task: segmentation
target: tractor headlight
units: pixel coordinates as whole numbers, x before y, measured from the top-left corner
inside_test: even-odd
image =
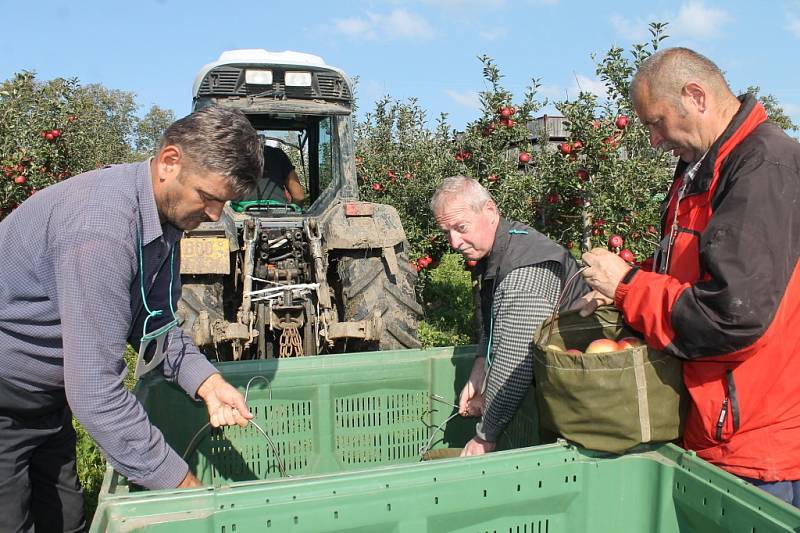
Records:
[[[311,86],[311,72],[295,71],[287,71],[285,74],[285,85],[288,87],[294,87]]]
[[[271,70],[255,70],[247,69],[245,72],[246,83],[250,85],[271,85],[273,78]]]

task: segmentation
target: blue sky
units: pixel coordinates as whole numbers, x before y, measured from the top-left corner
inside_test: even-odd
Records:
[[[263,48],[274,51],[295,50],[321,55],[326,61],[359,78],[358,94],[361,111],[370,110],[375,99],[387,94],[400,100],[416,96],[431,118],[447,111],[451,125],[459,129],[477,116],[477,93],[484,88],[478,56],[485,53],[494,58],[505,76],[504,85],[520,98],[531,77],[542,78],[542,95],[558,99],[574,93],[579,84],[584,90],[602,91],[590,54],[648,39],[647,23],[654,20],[669,22],[667,45],[690,46],[720,64],[735,91],[758,84],[766,94],[773,94],[796,123],[800,124],[800,71],[796,54],[800,49],[800,0],[768,2],[703,0],[623,2],[536,0],[356,0],[352,1],[240,2],[165,0],[114,1],[0,0],[3,22],[0,37],[0,80],[22,70],[35,70],[40,78],[76,77],[83,83],[100,83],[109,88],[134,92],[144,109],[155,103],[182,116],[190,111],[192,82],[201,66],[216,59],[222,50],[238,48]]]

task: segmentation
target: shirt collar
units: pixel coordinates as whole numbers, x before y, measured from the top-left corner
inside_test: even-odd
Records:
[[[136,185],[139,204],[142,241],[142,245],[145,246],[163,236],[170,243],[178,240],[182,232],[169,223],[161,224],[153,190],[151,168],[152,157],[146,161],[139,163],[136,172]]]

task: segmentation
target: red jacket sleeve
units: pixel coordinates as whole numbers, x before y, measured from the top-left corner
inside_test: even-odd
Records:
[[[698,238],[698,256],[703,279],[699,281],[683,282],[672,276],[639,270],[616,289],[615,302],[631,326],[643,333],[648,344],[682,358],[726,355],[732,360],[742,360],[753,354],[765,341],[764,337],[782,303],[798,291],[795,272],[800,254],[800,213],[796,207],[800,201],[800,182],[797,178],[800,156],[798,148],[784,143],[780,135],[762,131],[761,141],[748,146],[746,140],[740,152],[728,158],[720,171],[723,177],[712,199],[713,215]],[[765,124],[760,128],[778,128]],[[763,143],[765,137],[773,143]]]

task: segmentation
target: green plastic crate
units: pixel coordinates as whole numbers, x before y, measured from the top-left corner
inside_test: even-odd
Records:
[[[291,478],[280,478],[273,450],[257,430],[236,428],[203,432],[188,461],[208,487],[186,490],[132,491],[122,476],[108,469],[91,531],[191,532],[238,533],[250,531],[303,532],[480,532],[484,533],[645,532],[747,532],[800,531],[800,511],[672,445],[655,446],[619,458],[585,451],[562,442],[497,452],[480,457],[419,462],[419,449],[435,434],[433,449],[461,447],[474,433],[475,419],[449,418],[456,409],[431,397],[436,394],[453,404],[472,367],[474,347],[467,347],[223,364],[219,368],[228,380],[243,389],[251,376],[262,375],[272,383],[268,389],[260,379],[252,384],[248,400],[263,428],[270,434]],[[180,390],[155,376],[140,382],[135,392],[173,447],[182,452],[207,418],[203,405],[189,400]],[[501,441],[505,449],[536,444],[536,425],[534,402],[530,396]]]
[[[193,438],[209,419],[203,403],[191,401],[183,391],[154,373],[140,382],[134,392],[146,409],[152,422],[164,432],[166,440],[181,454],[188,450],[187,460],[192,470],[204,483],[218,487],[235,482],[280,478],[278,457],[291,477],[368,469],[380,466],[419,462],[420,450],[431,438],[431,448],[462,447],[474,434],[476,418],[456,417],[437,430],[456,410],[453,406],[473,364],[475,347],[428,349],[292,359],[279,359],[218,364],[227,380],[244,391],[247,383],[254,376],[265,377],[252,382],[248,396],[248,404],[257,422],[273,441],[278,456],[262,434],[253,426],[202,430],[192,444]],[[531,393],[526,400],[527,407],[518,414],[499,441],[501,450],[537,444],[538,434],[533,397]],[[127,493],[130,489],[123,477],[109,470],[99,499]]]
[[[800,528],[800,514],[797,510],[672,445],[663,445],[650,451],[613,458],[594,456],[562,443],[496,453],[468,459],[453,459],[282,481],[237,483],[226,488],[152,492],[149,497],[129,497],[107,500],[99,506],[91,531],[164,533],[323,532],[375,533],[382,532],[604,533],[740,532],[753,533],[796,531]]]

